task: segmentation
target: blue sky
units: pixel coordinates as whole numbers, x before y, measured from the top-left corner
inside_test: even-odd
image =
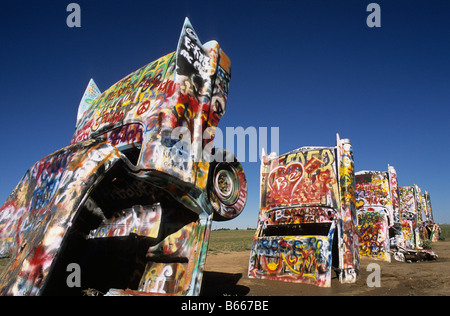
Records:
[[[141,66],[175,50],[184,18],[189,18],[202,42],[216,39],[232,61],[232,76],[226,114],[218,127],[279,127],[280,140],[279,148],[282,153],[304,146],[334,146],[336,133],[352,140],[356,170],[386,170],[388,164],[395,166],[400,186],[416,184],[430,192],[435,221],[450,223],[450,170],[446,163],[450,156],[450,1],[365,1],[361,0],[325,1],[282,0],[238,1],[83,1],[41,0],[23,2],[3,0],[0,12],[0,107],[1,111],[0,128],[0,200],[4,201],[29,167],[41,158],[69,144],[74,128],[79,101],[90,78],[94,79],[102,91]],[[259,204],[259,162],[243,162],[249,185],[249,200],[243,214],[234,220],[214,227],[256,227]],[[372,2],[379,3],[381,10],[381,28],[368,28],[366,6]],[[81,28],[68,28],[66,7],[73,1],[81,6]]]

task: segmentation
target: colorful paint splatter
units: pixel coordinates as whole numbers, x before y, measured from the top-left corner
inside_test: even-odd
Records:
[[[202,160],[202,152],[211,147],[216,127],[225,111],[231,71],[230,61],[215,40],[202,45],[187,18],[180,37],[177,50],[135,71],[101,93],[94,82],[90,81],[79,106],[75,131],[70,145],[37,162],[25,175],[0,210],[0,256],[12,258],[0,276],[0,295],[21,295],[82,294],[86,290],[109,295],[199,295],[212,219],[229,220],[239,215],[245,206],[247,195],[247,183],[241,164],[236,160],[218,161]],[[81,286],[69,287],[66,283],[68,265],[75,263],[82,269]],[[215,150],[224,155],[226,151]]]
[[[280,156],[275,153],[263,157],[261,168],[261,203],[257,229],[253,243],[249,265],[249,277],[312,284],[322,287],[329,287],[331,283],[331,271],[338,268],[341,283],[350,283],[356,281],[359,269],[358,241],[356,228],[355,189],[352,149],[349,141],[337,139],[337,147],[304,147]],[[333,253],[337,259],[338,263],[333,261]]]
[[[356,173],[356,202],[358,210],[358,225],[359,237],[360,255],[391,262],[390,247],[390,229],[394,227],[398,223],[398,200],[396,182],[397,184],[395,168],[389,165],[388,171],[362,171]]]

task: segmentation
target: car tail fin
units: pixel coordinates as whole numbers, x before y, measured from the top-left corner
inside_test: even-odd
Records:
[[[79,125],[85,115],[85,114],[95,99],[101,95],[101,92],[95,83],[93,79],[90,79],[90,80],[81,100],[78,109],[76,127]]]
[[[194,75],[199,75],[202,77],[206,77],[210,75],[210,70],[209,55],[205,52],[204,48],[192,26],[188,18],[186,17],[179,40],[177,50],[177,59],[176,63],[177,67],[177,75],[186,76],[190,78]]]

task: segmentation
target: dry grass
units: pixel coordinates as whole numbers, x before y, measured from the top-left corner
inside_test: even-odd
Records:
[[[442,224],[441,226],[440,224],[441,232],[441,238],[445,239],[446,240],[450,240],[450,224]]]
[[[210,236],[209,245],[209,249],[208,253],[216,254],[218,253],[225,252],[246,251],[250,251],[252,244],[255,230],[219,230],[217,231],[212,231]]]

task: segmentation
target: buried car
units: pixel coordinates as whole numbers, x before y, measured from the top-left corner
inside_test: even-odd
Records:
[[[426,191],[422,195],[423,211],[422,215],[424,231],[425,238],[433,242],[437,242],[440,237],[440,228],[438,224],[434,222],[432,209],[431,204],[431,198],[429,193]]]
[[[399,213],[399,202],[397,180],[397,174],[394,167],[388,165],[388,171],[360,171],[356,173],[356,203],[358,215],[358,223],[360,255],[375,259],[391,262],[391,248],[390,246],[391,240],[395,245],[401,242],[401,225]]]
[[[303,147],[280,156],[275,153],[263,157],[261,165],[261,197],[258,224],[251,251],[248,273],[249,277],[312,284],[322,287],[331,287],[331,270],[336,270],[341,283],[355,283],[359,273],[359,258],[356,211],[355,206],[355,180],[352,148],[349,139],[340,139],[338,134],[336,147]]]
[[[402,227],[402,242],[397,245],[394,255],[394,258],[399,261],[406,262],[429,260],[435,260],[439,257],[434,251],[423,248],[424,236],[424,231],[422,216],[423,207],[421,190],[419,186],[414,185],[412,186],[405,186],[399,187],[400,209],[400,215]]]
[[[10,257],[10,261],[0,274],[0,295],[75,295],[98,293],[110,295],[199,295],[212,220],[229,220],[242,213],[247,197],[247,182],[241,165],[232,154],[224,150],[211,148],[215,130],[225,110],[230,78],[230,61],[215,40],[202,45],[188,19],[185,19],[177,50],[133,72],[102,93],[91,79],[79,106],[75,132],[70,145],[42,159],[29,169],[0,210],[0,257]]]

